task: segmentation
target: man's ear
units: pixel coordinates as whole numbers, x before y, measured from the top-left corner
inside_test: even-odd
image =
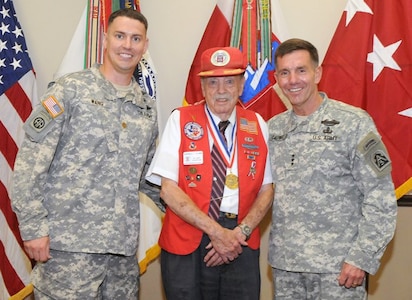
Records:
[[[317,85],[320,81],[322,77],[322,73],[323,71],[322,66],[318,66],[317,68],[316,66],[315,73],[315,82]]]

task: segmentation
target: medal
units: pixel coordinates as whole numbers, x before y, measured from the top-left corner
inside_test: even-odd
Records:
[[[256,161],[252,161],[251,163],[250,170],[248,174],[248,176],[252,176],[253,180],[254,179],[256,172]]]
[[[238,187],[238,177],[235,175],[231,173],[232,174],[228,174],[225,179],[225,184],[228,188],[233,189],[237,189]]]
[[[215,133],[219,131],[216,125],[213,121],[209,113],[210,118],[209,119],[209,124],[213,126],[214,130],[208,126],[208,129],[211,134],[213,138],[214,143],[217,147],[219,153],[227,168],[230,170],[233,164],[236,155],[237,145],[237,141],[234,137],[234,132],[236,127],[235,123],[232,130],[232,138],[233,142],[229,150],[226,144],[221,142],[222,140],[219,135],[221,143],[220,144]],[[237,189],[239,186],[238,177],[234,174],[230,172],[230,174],[226,175],[225,180],[225,185],[230,189]],[[226,151],[224,153],[222,150],[222,145]]]

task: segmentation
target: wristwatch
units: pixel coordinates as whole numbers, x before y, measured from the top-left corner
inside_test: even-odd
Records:
[[[249,240],[250,237],[252,232],[251,228],[247,225],[242,223],[237,226],[241,229],[242,235],[243,233],[246,237],[246,241]]]

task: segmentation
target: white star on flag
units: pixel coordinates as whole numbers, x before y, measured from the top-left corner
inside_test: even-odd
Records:
[[[376,35],[374,35],[373,48],[373,52],[368,53],[367,61],[373,64],[373,81],[377,80],[376,79],[382,71],[384,67],[387,67],[396,70],[402,70],[392,56],[398,48],[402,41],[401,40],[385,47],[383,45],[379,39]]]
[[[14,58],[13,57],[13,62],[9,65],[12,65],[14,70],[18,69],[16,68],[21,68],[21,63],[20,65],[21,60],[17,60]]]
[[[4,41],[0,40],[0,52],[5,49],[7,49],[6,45],[7,41]]]
[[[399,112],[399,115],[401,115],[412,118],[412,108],[408,108],[410,109],[407,109],[403,111]]]
[[[350,22],[357,12],[363,12],[373,14],[372,10],[370,8],[365,2],[364,0],[349,0],[344,10],[345,11],[347,12],[346,21],[346,28]]]
[[[1,25],[0,30],[2,33],[2,35],[6,35],[4,34],[9,32],[9,24],[7,24],[7,25],[2,22]]]
[[[1,13],[4,20],[6,17],[9,17],[9,9],[7,9],[4,7],[2,7],[1,11],[0,9],[0,15]]]
[[[16,38],[18,38],[20,36],[24,37],[23,36],[22,29],[17,27],[16,26],[15,30],[12,31],[12,33],[14,33]]]
[[[348,0],[348,5],[343,13],[322,63],[322,79],[319,84],[319,89],[326,92],[330,98],[336,99],[365,109],[373,118],[385,144],[392,162],[392,174],[397,200],[412,190],[412,147],[404,145],[412,145],[412,92],[411,88],[412,70],[411,66],[412,44],[409,39],[412,35],[412,0]]]

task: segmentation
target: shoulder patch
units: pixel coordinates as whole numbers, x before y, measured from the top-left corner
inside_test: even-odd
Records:
[[[38,106],[36,110],[32,112],[32,113],[26,121],[23,127],[24,130],[31,140],[37,142],[41,141],[50,131],[52,127],[51,124],[55,122],[55,121],[47,110],[44,106]]]
[[[378,177],[384,176],[390,174],[391,170],[392,170],[391,166],[391,162],[385,146],[379,137],[375,133],[371,132],[358,144],[358,150],[364,157],[366,162],[375,172]]]
[[[54,96],[49,96],[48,98],[42,101],[42,104],[45,109],[46,107],[46,109],[53,119],[62,114],[64,110],[63,108]]]

